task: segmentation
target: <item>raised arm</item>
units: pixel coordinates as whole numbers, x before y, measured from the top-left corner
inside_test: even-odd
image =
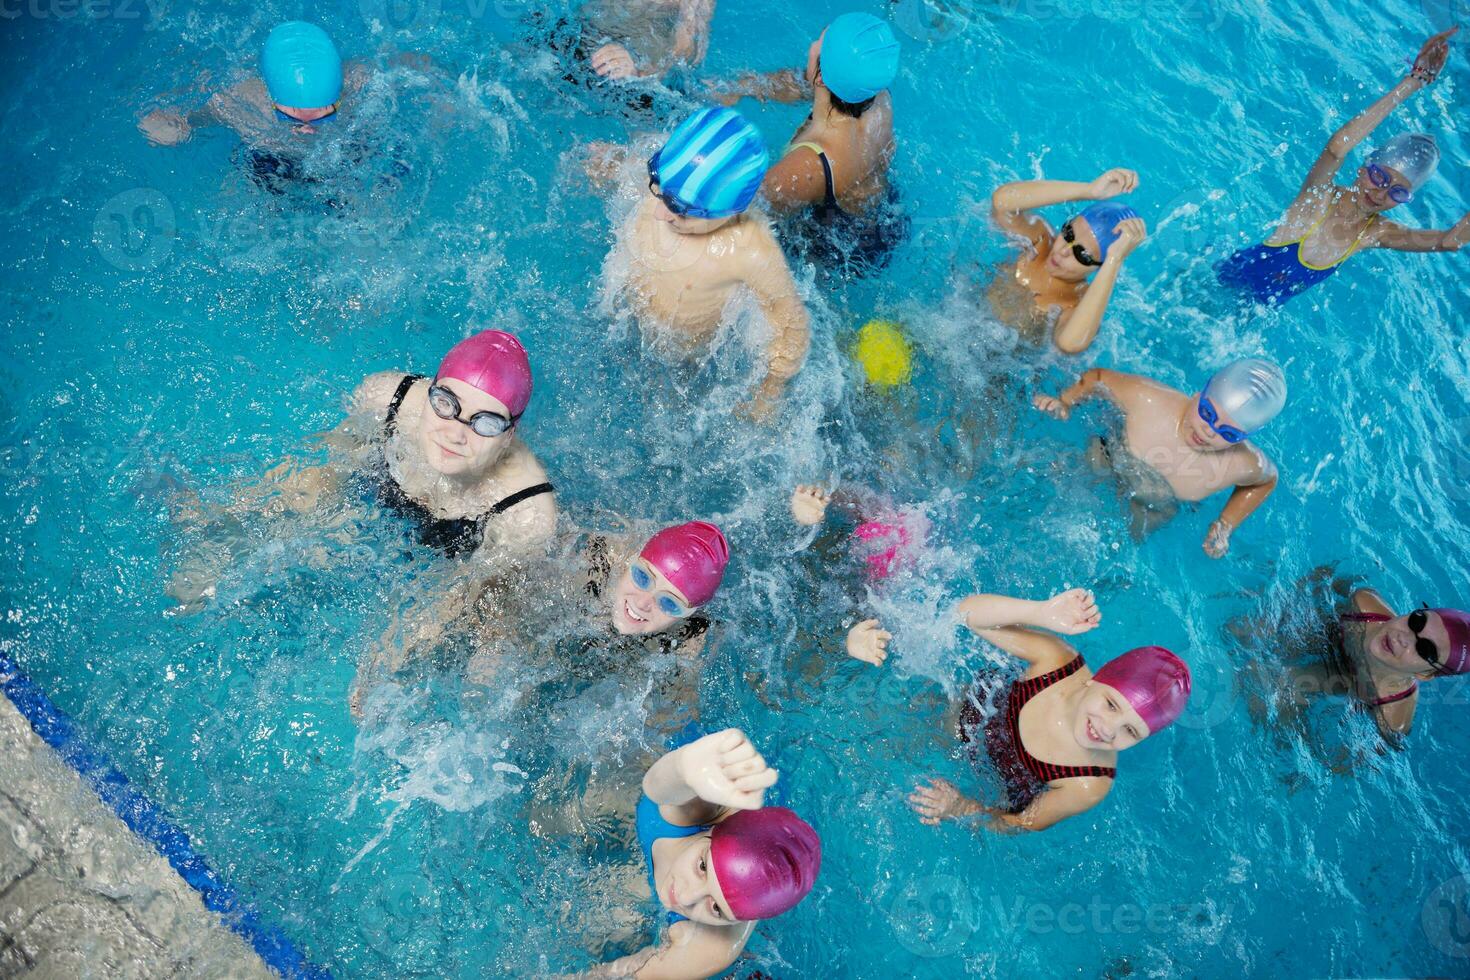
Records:
[[[1091,592],[1083,589],[1073,589],[1039,602],[991,594],[977,594],[962,600],[955,609],[960,620],[976,634],[1031,665],[1027,675],[1044,673],[1062,666],[1076,656],[1076,650],[1063,640],[1042,630],[1074,635],[1096,628],[1102,618]]]
[[[1443,67],[1448,54],[1448,39],[1458,31],[1456,26],[1428,39],[1421,48],[1411,72],[1362,112],[1338,129],[1329,140],[1304,180],[1295,203],[1301,203],[1304,197],[1332,182],[1349,154],[1380,125],[1389,114],[1409,97],[1433,82]]]
[[[762,805],[764,791],[778,780],[778,771],[769,768],[742,731],[731,728],[699,739],[667,753],[651,766],[643,780],[643,793],[660,808],[662,815],[674,825],[693,826],[712,822],[726,809],[757,809]]]
[[[1119,237],[1108,250],[1101,269],[1088,286],[1077,306],[1060,317],[1055,330],[1054,342],[1063,353],[1079,353],[1089,347],[1096,337],[1125,259],[1146,238],[1146,227],[1141,218],[1129,218],[1116,225]]]
[[[1044,207],[1065,202],[1106,199],[1128,192],[1137,186],[1138,176],[1134,171],[1114,167],[1090,182],[1043,180],[1016,181],[1001,185],[992,194],[992,218],[1004,231],[1026,238],[1037,249],[1048,247],[1052,233],[1045,221],[1029,212]]]
[[[1128,389],[1137,385],[1139,381],[1137,376],[1102,368],[1093,368],[1084,372],[1075,383],[1056,396],[1039,393],[1032,397],[1034,407],[1064,421],[1070,417],[1071,410],[1079,403],[1086,401],[1099,394],[1109,397],[1115,394],[1125,395]]]
[[[1277,488],[1278,476],[1275,466],[1264,455],[1253,449],[1255,457],[1254,463],[1238,481],[1219,517],[1210,527],[1202,547],[1211,558],[1219,558],[1228,553],[1231,535],[1266,499]]]

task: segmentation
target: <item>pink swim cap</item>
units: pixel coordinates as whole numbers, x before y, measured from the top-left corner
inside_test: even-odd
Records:
[[[908,530],[903,524],[892,524],[882,521],[868,521],[860,524],[854,529],[853,535],[863,542],[874,542],[891,541],[888,547],[873,551],[864,556],[869,578],[875,580],[886,579],[893,571],[901,550],[910,544],[910,535]]]
[[[1460,610],[1443,608],[1431,609],[1441,617],[1449,637],[1449,652],[1439,668],[1439,673],[1452,674],[1460,674],[1470,672],[1470,614]]]
[[[695,607],[706,604],[717,591],[729,560],[729,547],[719,528],[708,522],[694,521],[660,530],[648,541],[640,552],[641,556],[660,571]]]
[[[497,330],[485,330],[461,341],[452,348],[439,365],[437,378],[456,378],[502,401],[510,411],[513,419],[521,416],[530,400],[533,386],[530,364],[525,350],[515,335]]]
[[[768,919],[784,913],[800,902],[812,889],[821,865],[821,842],[815,830],[791,810],[783,807],[765,807],[760,809],[739,811],[714,826],[711,833],[711,856],[716,878],[732,913],[741,921]]]
[[[1137,712],[1153,734],[1175,721],[1182,713],[1191,693],[1192,682],[1188,666],[1168,649],[1158,646],[1145,646],[1128,651],[1098,669],[1092,679],[1112,687],[1120,693]]]

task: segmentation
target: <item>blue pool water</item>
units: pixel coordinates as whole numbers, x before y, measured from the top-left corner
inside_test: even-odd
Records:
[[[819,826],[826,851],[817,891],[792,913],[762,925],[736,974],[792,977],[1464,975],[1470,952],[1461,755],[1470,737],[1463,684],[1429,684],[1408,753],[1378,758],[1367,718],[1326,704],[1299,726],[1251,720],[1279,649],[1232,637],[1233,618],[1293,611],[1295,581],[1327,562],[1369,578],[1394,603],[1463,603],[1470,571],[1470,350],[1465,257],[1367,254],[1280,312],[1240,314],[1220,298],[1210,269],[1230,249],[1263,236],[1331,130],[1388,86],[1424,37],[1448,23],[1448,1],[1282,5],[1221,0],[867,3],[904,29],[895,172],[915,233],[881,277],[841,283],[799,267],[815,345],[775,430],[735,420],[751,365],[737,342],[696,368],[670,367],[650,354],[600,286],[615,213],[581,176],[584,145],[657,131],[687,102],[668,96],[653,119],[631,119],[561,82],[550,56],[524,39],[530,4],[465,0],[313,5],[116,3],[75,10],[41,1],[4,7],[0,160],[3,447],[4,641],[12,655],[312,960],[343,976],[530,976],[574,970],[645,940],[646,925],[607,882],[638,873],[627,827],[599,799],[623,800],[662,735],[642,724],[640,672],[566,678],[529,645],[495,693],[533,691],[531,703],[471,696],[454,671],[427,665],[376,694],[377,718],[359,731],[345,706],[358,655],[445,570],[343,504],[276,527],[246,527],[210,608],[171,617],[163,585],[198,543],[170,520],[168,502],[186,490],[216,501],[339,420],[345,394],[371,370],[426,369],[472,326],[514,328],[531,348],[539,388],[524,428],[577,521],[719,519],[738,556],[716,610],[725,627],[702,679],[701,724],[742,726],[783,774],[780,796]],[[918,773],[975,782],[941,723],[947,699],[1001,658],[950,629],[947,605],[978,588],[1039,597],[1077,584],[1095,588],[1106,622],[1079,645],[1095,663],[1141,642],[1170,645],[1191,663],[1196,691],[1189,715],[1123,760],[1124,775],[1104,805],[1041,836],[1010,838],[918,826],[902,800]],[[1262,352],[1284,364],[1292,403],[1260,440],[1282,469],[1281,487],[1216,563],[1199,550],[1216,501],[1136,545],[1114,490],[1087,477],[1082,448],[1106,417],[1094,408],[1061,425],[1030,411],[1028,398],[1095,364],[1145,372],[1187,389],[1225,359]],[[980,283],[1007,247],[986,219],[996,183],[1034,175],[1088,178],[1110,166],[1136,167],[1151,239],[1131,258],[1096,347],[1076,361],[1027,348],[988,315]],[[309,161],[323,189],[277,198],[243,176],[233,137],[217,129],[171,151],[146,146],[133,122],[160,92],[168,105],[248,70],[270,25],[303,12],[329,28],[346,54],[380,67],[346,136]],[[854,576],[833,583],[785,516],[791,485],[831,477],[877,490],[929,519],[933,544],[914,572],[871,595]],[[1446,162],[1404,220],[1446,228],[1467,208],[1466,51],[1456,44],[1446,76],[1383,127],[1433,131]],[[719,6],[706,75],[797,64],[834,8],[755,0]],[[890,399],[860,392],[843,349],[871,315],[904,321],[923,352],[915,387]],[[897,636],[883,672],[841,658],[841,635],[854,611],[881,613]],[[774,145],[785,142],[802,110],[744,104]],[[361,136],[387,148],[355,162],[332,149]],[[1352,772],[1334,771],[1342,744],[1366,754]],[[404,51],[426,53],[436,68],[395,64]]]

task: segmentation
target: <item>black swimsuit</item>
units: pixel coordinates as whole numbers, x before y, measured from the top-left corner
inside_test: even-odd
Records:
[[[414,525],[418,542],[436,548],[451,556],[467,555],[481,544],[488,519],[503,513],[526,499],[555,491],[551,483],[540,483],[513,493],[496,503],[485,513],[476,517],[448,518],[437,516],[423,504],[406,493],[388,468],[386,454],[387,446],[395,431],[397,414],[407,393],[415,383],[426,378],[421,375],[406,375],[399,384],[388,407],[384,425],[383,447],[372,465],[370,473],[378,503],[403,517]]]
[[[894,250],[908,238],[909,221],[899,208],[896,187],[890,181],[885,199],[874,204],[867,213],[855,214],[842,209],[836,196],[833,170],[826,151],[811,143],[795,143],[792,148],[806,147],[816,154],[823,168],[825,188],[824,200],[811,206],[811,216],[821,231],[806,242],[805,252],[808,258],[823,265],[851,267],[847,270],[861,277],[880,270],[886,266]]]

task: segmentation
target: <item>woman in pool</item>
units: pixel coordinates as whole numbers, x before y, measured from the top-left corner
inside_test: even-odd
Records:
[[[1470,239],[1470,212],[1447,231],[1410,229],[1382,217],[1389,211],[1410,200],[1437,169],[1440,153],[1432,137],[1418,133],[1398,134],[1370,153],[1351,185],[1341,186],[1335,181],[1349,154],[1401,103],[1436,80],[1448,56],[1448,41],[1459,28],[1452,28],[1427,40],[1421,49],[1410,73],[1369,107],[1335,132],[1313,165],[1296,196],[1268,242],[1235,253],[1218,268],[1219,282],[1266,304],[1278,304],[1329,278],[1348,257],[1361,250],[1377,248],[1416,252],[1448,252],[1460,250]]]
[[[252,510],[269,516],[313,510],[324,497],[354,486],[386,510],[403,518],[416,541],[452,557],[476,556],[480,560],[525,553],[543,545],[555,530],[557,514],[552,487],[534,453],[518,438],[517,425],[532,396],[532,376],[526,352],[514,335],[489,329],[459,342],[443,359],[434,378],[386,371],[367,377],[351,396],[349,416],[328,438],[344,452],[341,459],[319,466],[296,469],[285,463],[218,517],[237,518]],[[168,590],[188,608],[213,592],[214,571],[191,568],[178,574]]]
[[[1126,258],[1145,238],[1146,228],[1134,210],[1110,199],[1135,190],[1139,181],[1136,172],[1125,169],[1111,169],[1089,183],[1049,180],[1029,180],[1004,184],[992,194],[992,216],[1001,229],[1025,242],[1026,250],[1013,264],[1010,276],[998,275],[988,290],[990,303],[999,318],[1027,332],[1052,321],[1054,345],[1064,353],[1080,353],[1093,343]],[[1058,233],[1032,211],[1054,204],[1086,200],[1097,201],[1065,222]]]
[[[1092,672],[1074,647],[1043,629],[1073,636],[1096,628],[1102,617],[1090,592],[1078,588],[1039,602],[984,594],[967,597],[956,609],[973,632],[1027,663],[1027,669],[1011,687],[1000,712],[985,721],[973,699],[967,701],[960,715],[960,737],[977,750],[981,741],[1005,781],[1008,806],[989,806],[962,796],[952,784],[937,778],[917,787],[908,800],[923,823],[933,825],[945,820],[983,815],[982,826],[997,832],[1040,831],[1097,805],[1112,788],[1117,755],[1171,724],[1183,711],[1191,691],[1190,671],[1181,659],[1161,646],[1134,648]]]
[[[1412,728],[1421,684],[1436,678],[1470,673],[1470,613],[1455,609],[1421,607],[1401,616],[1371,587],[1352,590],[1345,606],[1330,612],[1327,601],[1317,607],[1325,612],[1325,634],[1313,631],[1313,657],[1326,645],[1326,657],[1292,671],[1292,683],[1295,693],[1345,695],[1371,714],[1386,744],[1399,749]],[[1334,583],[1340,596],[1348,591],[1345,583]],[[1326,576],[1318,575],[1315,582],[1319,587]]]
[[[645,775],[635,823],[653,901],[664,924],[659,943],[581,974],[589,978],[633,977],[639,980],[701,980],[724,972],[743,951],[759,920],[776,917],[798,904],[812,889],[821,865],[821,842],[815,830],[788,808],[762,806],[764,793],[778,778],[740,730],[730,729],[698,739],[662,756]]]

